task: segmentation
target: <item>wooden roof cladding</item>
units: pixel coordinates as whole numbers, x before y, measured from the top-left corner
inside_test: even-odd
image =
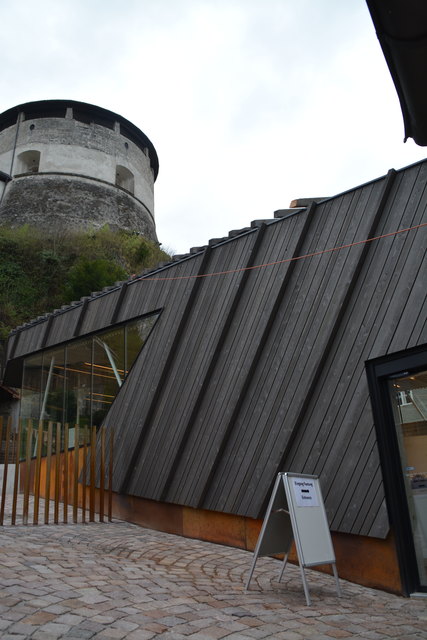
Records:
[[[426,296],[426,227],[395,233],[426,222],[427,194],[427,161],[423,161],[306,209],[270,222],[259,222],[241,234],[208,246],[110,292],[75,307],[23,328],[12,336],[8,351],[13,358],[74,338],[79,313],[84,313],[80,335],[157,310],[163,311],[110,410],[106,423],[116,428],[114,490],[147,498],[255,517],[262,516],[277,471],[290,471],[319,475],[332,530],[379,537],[386,536],[389,528],[364,365],[365,360],[426,343]]]

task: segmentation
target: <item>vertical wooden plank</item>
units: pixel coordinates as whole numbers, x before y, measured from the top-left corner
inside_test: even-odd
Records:
[[[128,283],[124,282],[121,287],[120,293],[116,302],[115,307],[112,314],[110,322],[111,326],[117,322],[128,288]]]
[[[90,522],[94,522],[95,504],[95,470],[96,448],[96,427],[91,427],[90,450],[90,489],[89,512],[89,518]]]
[[[46,323],[46,324],[43,337],[40,344],[40,348],[43,349],[46,345],[49,336],[54,320],[54,316],[50,315]]]
[[[79,430],[79,426],[77,423],[75,426],[74,449],[74,464],[73,487],[73,522],[77,524],[78,518],[78,488],[79,466],[79,441],[80,435]]]
[[[82,522],[85,523],[86,521],[86,498],[87,476],[87,449],[88,431],[87,427],[84,427],[83,434],[83,461],[82,482],[83,486],[82,501]]]
[[[79,317],[76,324],[73,335],[75,337],[79,335],[86,313],[88,309],[89,299],[85,298],[81,307],[80,314],[79,312]]]
[[[197,299],[203,278],[199,277],[193,279],[193,285],[174,336],[171,340],[169,351],[165,362],[155,391],[153,395],[145,418],[144,425],[140,432],[129,458],[127,468],[119,489],[120,493],[126,493],[132,480],[132,476],[142,449],[151,427],[157,409],[161,401],[162,391],[169,379],[175,359],[179,350],[180,341],[184,333],[191,315],[192,309]],[[199,276],[205,274],[210,261],[212,249],[209,245],[205,250],[200,265],[198,272]]]
[[[4,417],[0,416],[0,458],[1,456],[2,443],[3,431],[3,418]]]
[[[101,427],[101,449],[100,472],[100,484],[99,519],[100,522],[104,522],[104,507],[105,485],[105,427]]]
[[[16,441],[15,460],[15,464],[14,485],[13,492],[12,509],[11,524],[14,525],[16,524],[17,498],[19,483],[20,459],[21,438],[22,434],[22,420],[19,420],[18,427],[18,431]]]
[[[109,452],[109,464],[108,487],[108,521],[111,522],[112,520],[112,491],[113,469],[113,459],[114,437],[114,431],[111,427],[110,431]]]
[[[215,368],[222,350],[232,326],[239,304],[252,272],[249,268],[255,265],[266,233],[267,225],[263,222],[257,230],[253,243],[249,250],[249,256],[242,265],[244,269],[240,277],[239,282],[232,286],[230,297],[231,301],[227,313],[224,306],[222,316],[224,320],[222,328],[215,338],[216,344],[204,366],[203,372],[197,379],[197,389],[192,408],[185,426],[181,431],[179,438],[172,448],[174,456],[168,466],[168,471],[163,481],[163,487],[160,494],[160,501],[167,501],[169,491],[173,483],[178,467],[182,461],[185,449],[192,432],[202,404],[214,375]],[[222,285],[221,296],[226,288]]]
[[[3,428],[3,418],[4,417],[0,416],[0,457],[1,455],[2,446]],[[4,482],[3,484],[3,488],[1,502],[1,512],[3,515],[4,511],[4,502],[6,498],[6,496],[4,490]],[[2,526],[3,522],[2,516],[0,516],[0,526],[1,524]]]
[[[15,471],[16,469],[14,464],[16,460],[16,449],[18,433],[14,429],[12,423],[11,426],[11,448],[9,452],[9,457],[12,462],[13,468],[12,495],[12,499],[13,497],[14,486],[15,476]]]
[[[68,450],[69,442],[69,425],[65,423],[64,428],[64,434],[63,473],[63,520],[64,524],[68,524],[68,510],[69,488],[69,454]]]
[[[304,394],[304,400],[294,422],[277,468],[281,469],[286,468],[286,463],[309,409],[311,401],[314,395],[316,386],[321,378],[337,334],[348,307],[368,255],[371,249],[371,243],[365,242],[362,246],[351,271],[347,276],[348,280],[345,291],[334,316],[325,335],[321,356],[310,365],[314,372],[311,382]],[[397,173],[394,169],[390,169],[384,179],[376,209],[373,213],[366,235],[366,239],[372,239],[377,232],[381,219],[389,200]]]
[[[32,421],[30,418],[27,423],[26,455],[25,462],[26,466],[26,470],[24,482],[24,490],[23,513],[23,524],[27,525],[28,523],[29,495],[30,491],[31,465],[31,457],[32,435],[33,429],[32,425]]]
[[[204,474],[204,478],[198,493],[197,507],[203,508],[215,483],[213,481],[230,440],[238,417],[250,392],[251,384],[272,330],[297,265],[297,260],[306,240],[311,224],[315,224],[316,218],[315,213],[317,204],[312,202],[307,211],[303,224],[291,250],[290,261],[283,276],[281,274],[281,283],[271,304],[268,308],[268,314],[260,327],[260,331],[251,363],[245,370],[244,377],[239,387],[239,393],[233,405],[232,411],[227,415],[227,422],[223,428],[223,436],[219,446],[213,453],[210,463],[209,473]]]
[[[2,526],[4,521],[4,514],[7,491],[7,479],[8,471],[9,451],[9,447],[11,427],[11,417],[9,417],[7,422],[6,431],[6,438],[5,443],[3,476],[2,495],[0,511],[0,526]],[[2,437],[2,421],[1,419],[0,430],[0,447],[1,449]]]
[[[69,445],[68,454],[68,505],[71,505],[71,514],[73,514],[73,508],[74,498],[73,494],[74,488],[74,450],[71,446],[70,440],[68,444]]]
[[[50,500],[51,468],[52,446],[53,425],[52,421],[48,421],[47,440],[46,463],[45,495],[44,523],[47,524],[49,523],[49,510]]]
[[[36,456],[36,460],[34,482],[34,496],[33,519],[33,526],[38,524],[39,509],[40,487],[41,461],[42,446],[43,434],[43,422],[41,419],[39,422],[37,433]]]
[[[58,422],[56,425],[55,452],[55,483],[54,506],[54,523],[57,524],[59,523],[59,509],[60,487],[60,472],[61,466],[60,462],[61,450],[61,424]]]

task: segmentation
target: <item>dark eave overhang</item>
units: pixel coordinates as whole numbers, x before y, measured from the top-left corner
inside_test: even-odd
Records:
[[[423,0],[367,0],[367,4],[388,66],[399,98],[404,121],[405,135],[405,142],[410,136],[419,146],[427,146],[427,91],[426,87],[427,69],[427,2]]]

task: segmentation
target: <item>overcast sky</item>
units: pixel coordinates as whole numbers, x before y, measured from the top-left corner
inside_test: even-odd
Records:
[[[26,101],[46,99],[71,99],[92,103],[111,110],[134,122],[151,140],[157,151],[161,167],[155,187],[156,225],[160,242],[174,253],[185,253],[192,247],[207,244],[210,238],[226,236],[229,230],[245,227],[254,219],[273,217],[274,210],[287,207],[293,198],[333,195],[385,174],[390,167],[399,168],[426,157],[426,150],[410,140],[403,144],[404,128],[398,99],[364,0],[122,0],[0,0],[1,36],[0,112]]]

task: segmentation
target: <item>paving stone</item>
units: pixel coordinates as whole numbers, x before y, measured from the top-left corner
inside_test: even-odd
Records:
[[[104,625],[100,624],[101,623],[94,622],[90,619],[86,620],[80,624],[80,628],[91,631],[95,634],[103,630],[104,629]]]
[[[244,583],[253,557],[248,552],[144,529],[124,522],[115,521],[110,524],[94,523],[29,527],[5,525],[0,531],[0,636],[2,640],[26,638],[33,640],[81,640],[86,638],[140,640],[288,640],[331,640],[351,638],[362,640],[427,640],[427,600],[404,598],[341,581],[342,598],[336,597],[334,577],[311,571],[309,582],[313,605],[307,608],[298,568],[290,565],[282,582],[276,582],[280,561],[267,558],[258,559],[250,591],[244,592]]]
[[[78,627],[76,628],[71,628],[67,633],[62,636],[63,638],[67,638],[69,640],[79,640],[92,638],[95,634],[94,632],[84,629]]]
[[[160,618],[158,621],[159,623],[164,625],[168,627],[173,627],[184,623],[187,621],[183,618],[178,616],[165,616],[167,617]]]
[[[7,611],[2,614],[3,619],[11,621],[18,621],[25,617],[25,614],[18,611],[17,611],[9,610],[11,611]]]
[[[45,624],[40,627],[40,631],[44,632],[53,636],[60,637],[69,631],[70,627],[69,625],[61,624],[53,622],[50,622]]]
[[[3,619],[2,620],[0,616],[0,631],[2,631],[6,629],[12,625],[13,623],[12,621]]]
[[[253,640],[254,639],[261,640],[270,636],[270,633],[261,627],[254,628],[247,631],[246,630],[246,634]]]
[[[56,618],[56,622],[58,623],[67,625],[72,626],[76,626],[85,619],[81,616],[69,613],[68,613],[60,615]]]
[[[56,618],[54,614],[44,611],[38,611],[24,618],[22,620],[23,623],[38,625],[44,624]]]
[[[127,634],[127,632],[123,630],[116,629],[110,628],[108,628],[101,631],[94,636],[97,638],[101,638],[120,639],[125,638]]]
[[[108,625],[115,621],[117,619],[113,616],[110,616],[102,614],[98,615],[96,615],[91,618],[92,621],[95,622],[99,623],[103,625]]]
[[[32,625],[20,622],[16,622],[9,626],[8,631],[9,634],[17,634],[15,635],[23,634],[30,638],[33,632],[37,630],[37,627]]]
[[[135,623],[129,622],[125,620],[118,620],[112,624],[112,627],[124,630],[128,632],[133,631],[139,628],[139,625]]]

